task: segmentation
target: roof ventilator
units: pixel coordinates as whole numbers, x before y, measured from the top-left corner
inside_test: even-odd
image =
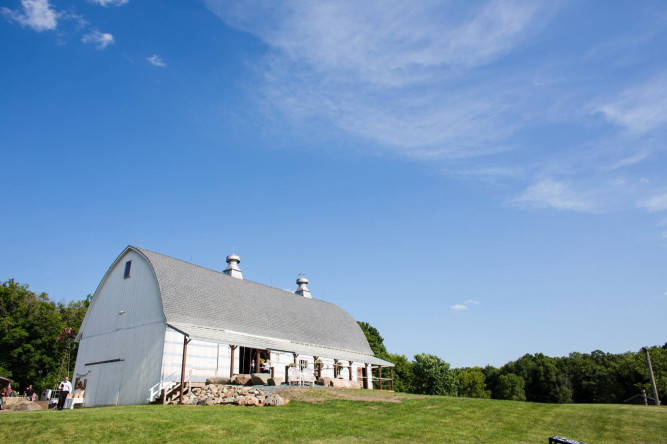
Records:
[[[227,256],[226,261],[228,264],[227,268],[224,271],[224,273],[232,277],[237,278],[243,280],[242,272],[238,265],[241,262],[240,257],[235,254]]]
[[[300,276],[297,280],[296,282],[299,286],[295,293],[296,294],[300,296],[302,296],[306,298],[312,299],[311,293],[307,286],[308,282],[309,282],[307,278]]]

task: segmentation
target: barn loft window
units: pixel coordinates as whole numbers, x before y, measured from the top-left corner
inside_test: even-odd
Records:
[[[129,278],[130,276],[131,265],[132,261],[130,260],[125,263],[125,267],[124,276],[125,279]]]

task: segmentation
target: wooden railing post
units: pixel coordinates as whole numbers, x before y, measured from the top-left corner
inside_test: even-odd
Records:
[[[190,341],[187,336],[184,335],[183,352],[182,357],[181,380],[181,384],[179,397],[179,401],[182,405],[183,401],[184,385],[186,363],[187,351],[187,346]]]

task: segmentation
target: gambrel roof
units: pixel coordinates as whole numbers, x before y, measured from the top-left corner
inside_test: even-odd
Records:
[[[303,297],[290,292],[250,281],[234,278],[224,273],[212,270],[144,249],[130,246],[124,251],[133,250],[145,257],[153,269],[159,287],[163,309],[167,324],[195,338],[233,343],[238,345],[286,351],[365,362],[393,367],[391,363],[375,358],[363,332],[357,323],[346,311],[331,303]]]

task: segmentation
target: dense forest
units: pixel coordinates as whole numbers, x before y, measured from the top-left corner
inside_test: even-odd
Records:
[[[394,364],[395,390],[412,393],[553,403],[619,403],[645,390],[648,396],[653,397],[653,390],[650,382],[645,351],[641,350],[617,354],[606,353],[598,350],[588,353],[575,352],[566,357],[551,357],[538,353],[533,355],[527,354],[498,368],[492,366],[452,369],[449,364],[437,356],[429,354],[417,354],[411,362],[406,356],[388,353],[380,333],[368,323],[359,322],[375,355]],[[667,343],[662,346],[648,347],[660,400],[667,400]]]
[[[359,322],[375,355],[395,364],[394,377],[396,391],[424,394],[556,403],[618,403],[645,390],[649,396],[653,396],[644,351],[613,354],[596,351],[589,353],[572,353],[566,357],[549,357],[542,354],[526,355],[499,368],[491,366],[453,369],[445,360],[432,354],[416,354],[411,361],[406,356],[389,353],[379,332],[368,323]],[[10,279],[0,285],[0,375],[14,379],[13,388],[21,393],[30,383],[39,391],[55,386],[67,366],[63,361],[67,348],[71,346],[69,372],[71,378],[78,344],[73,340],[78,331],[92,296],[67,304],[51,301],[46,293],[36,294],[29,290],[29,286]],[[667,345],[649,347],[660,398],[667,399]]]

